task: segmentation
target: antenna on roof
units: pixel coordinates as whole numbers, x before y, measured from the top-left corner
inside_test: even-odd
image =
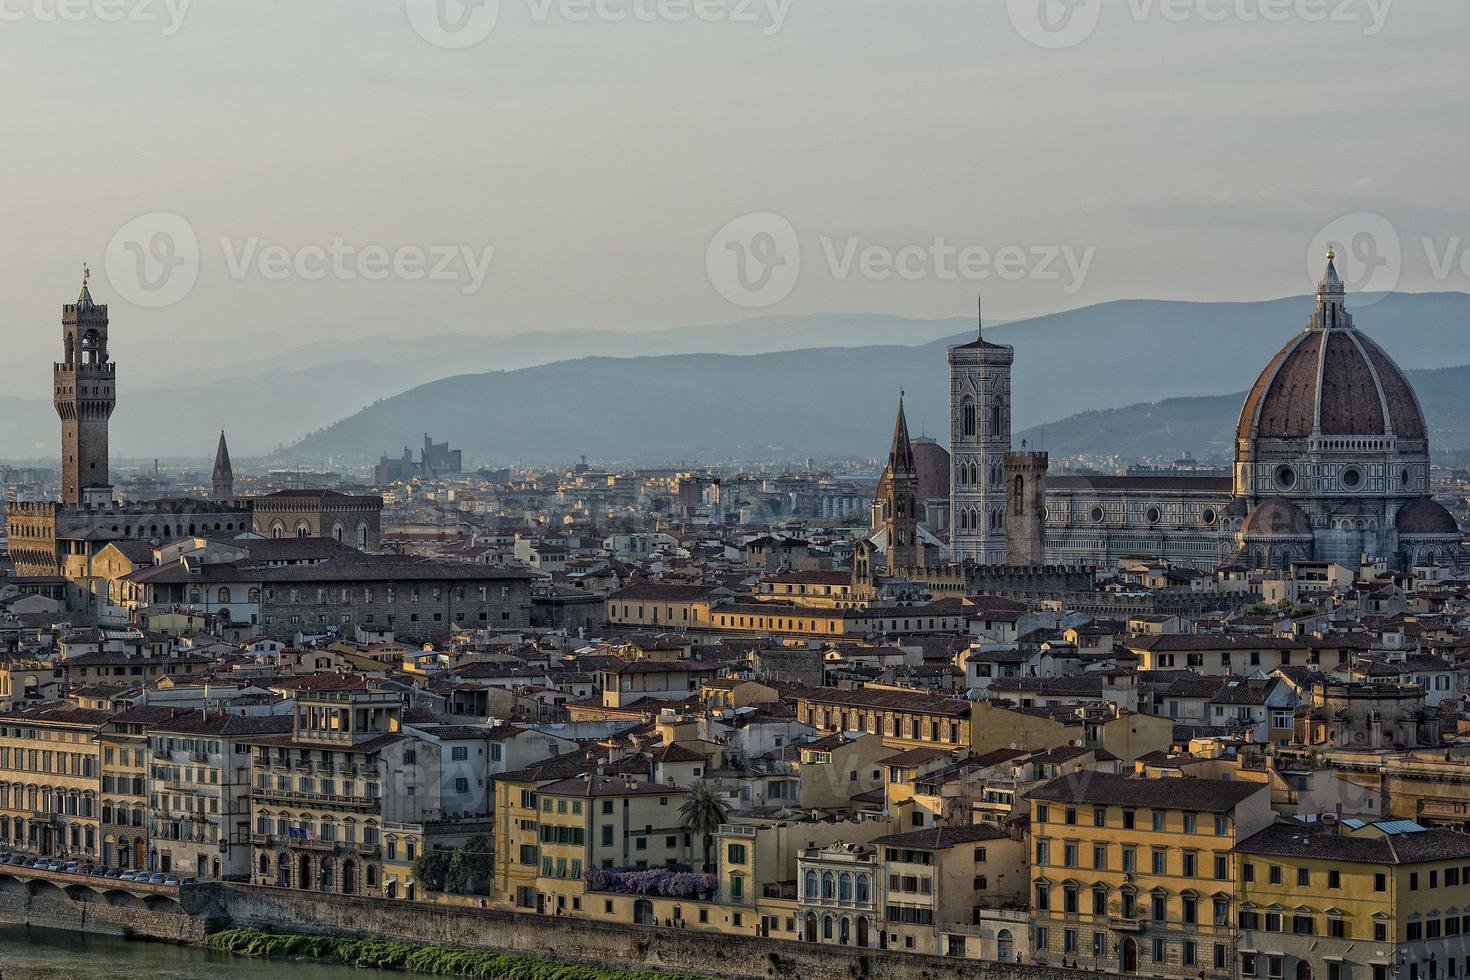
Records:
[[[983,342],[983,292],[977,295],[977,338]]]

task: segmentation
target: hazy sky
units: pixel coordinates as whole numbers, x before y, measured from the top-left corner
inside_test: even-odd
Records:
[[[1463,0],[1317,0],[1091,0],[1045,0],[1055,33],[1038,36],[1050,48],[1033,43],[1037,0],[500,0],[492,33],[462,50],[495,11],[446,0],[209,0],[171,9],[165,0],[0,0],[0,66],[5,192],[0,198],[0,328],[21,353],[54,347],[59,304],[74,294],[83,259],[94,264],[94,290],[130,338],[192,349],[390,333],[503,332],[573,326],[642,329],[732,320],[763,312],[874,311],[933,318],[968,312],[980,287],[994,316],[1016,317],[1125,297],[1253,299],[1305,291],[1323,228],[1359,212],[1336,232],[1373,235],[1399,288],[1468,290],[1470,115],[1470,15]],[[170,296],[139,257],[193,280],[188,236],[197,239],[197,283]],[[366,266],[325,256],[334,243],[383,248]],[[444,257],[447,280],[426,273]]]

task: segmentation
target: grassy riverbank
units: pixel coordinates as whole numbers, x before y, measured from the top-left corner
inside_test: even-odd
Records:
[[[516,954],[470,951],[390,941],[359,939],[240,928],[231,928],[210,934],[203,942],[207,947],[243,955],[262,957],[293,957],[339,962],[353,966],[394,969],[437,975],[510,980],[704,980],[696,976],[637,971],[619,971],[592,966],[553,962]]]

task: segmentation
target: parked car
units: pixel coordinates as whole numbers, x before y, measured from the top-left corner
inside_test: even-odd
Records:
[[[118,879],[123,872],[122,869],[107,869],[105,872],[104,877],[111,879]]]
[[[65,864],[62,869],[63,870],[68,873],[77,873],[80,867],[79,862],[71,861]]]
[[[160,885],[165,884],[165,876],[161,873],[157,873],[155,872],[146,878],[146,881],[151,884]]]
[[[118,880],[131,882],[136,880],[138,872],[132,870],[122,871]]]
[[[175,887],[180,884],[180,879],[175,875],[166,875],[162,883],[167,886]]]

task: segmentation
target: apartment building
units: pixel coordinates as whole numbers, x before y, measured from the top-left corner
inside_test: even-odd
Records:
[[[586,887],[582,877],[587,868],[639,870],[684,865],[698,868],[704,862],[703,841],[683,827],[680,809],[686,797],[682,789],[630,776],[585,774],[544,785],[535,793],[539,809],[539,864],[538,891],[556,912],[580,911]]]
[[[823,733],[860,732],[879,735],[890,748],[899,749],[926,747],[958,748],[970,746],[972,704],[959,699],[891,688],[864,687],[856,689],[821,688],[803,689],[792,698],[797,718]]]
[[[99,803],[101,768],[99,734],[109,713],[61,704],[50,704],[0,713],[0,843],[22,853],[94,862],[100,858],[101,810]]]
[[[996,959],[1003,947],[1013,950],[1025,934],[1025,905],[1029,884],[1026,843],[991,824],[969,824],[928,828],[880,837],[874,841],[882,860],[882,943],[885,947],[932,955]]]
[[[1196,980],[1200,976],[1233,977],[1234,965],[1236,879],[1233,852],[1236,845],[1273,823],[1269,786],[1259,783],[1184,778],[1138,779],[1084,770],[1048,782],[1030,791],[1031,846],[1032,961],[1047,965],[1075,964],[1078,968]]]
[[[251,873],[250,806],[252,739],[290,732],[292,719],[287,716],[248,717],[203,711],[175,712],[150,726],[146,734],[149,763],[148,796],[150,847],[148,868],[187,877],[244,879]]]
[[[1240,937],[1237,966],[1241,980],[1429,980],[1470,976],[1470,836],[1445,829],[1428,829],[1410,821],[1369,822],[1357,820],[1304,823],[1293,819],[1269,827],[1237,845]]]
[[[402,730],[403,701],[397,692],[364,686],[297,693],[289,732],[252,738],[251,840],[252,854],[251,880],[255,883],[341,894],[385,895],[383,835],[384,824],[418,824],[441,816],[440,749],[438,742],[414,738]]]

